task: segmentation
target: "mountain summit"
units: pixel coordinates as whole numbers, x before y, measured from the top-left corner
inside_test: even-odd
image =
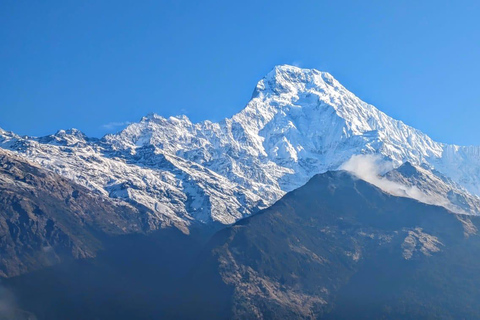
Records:
[[[79,132],[61,132],[53,136],[38,138],[22,137],[6,132],[0,132],[0,145],[28,158],[53,171],[101,194],[139,204],[148,208],[158,222],[152,228],[173,224],[185,231],[198,222],[205,224],[230,224],[272,204],[287,192],[303,185],[315,174],[337,169],[354,155],[376,155],[394,168],[408,161],[412,166],[427,168],[430,173],[441,178],[457,199],[464,196],[470,200],[460,213],[479,214],[476,210],[480,201],[480,148],[455,146],[436,142],[418,130],[388,116],[373,106],[361,100],[343,86],[328,73],[285,65],[276,67],[256,84],[252,98],[244,109],[235,115],[217,123],[209,121],[193,123],[185,116],[165,118],[155,114],[150,114],[116,134],[110,134],[99,140],[89,139]],[[461,200],[449,208],[458,207]]]

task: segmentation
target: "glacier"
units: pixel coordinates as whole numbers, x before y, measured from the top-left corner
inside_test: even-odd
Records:
[[[354,155],[377,155],[397,168],[408,162],[429,178],[424,179],[431,189],[442,180],[441,190],[428,192],[438,195],[447,192],[442,200],[456,199],[454,205],[444,206],[457,213],[478,215],[480,206],[480,147],[450,145],[434,141],[424,133],[390,117],[373,106],[361,100],[345,88],[329,73],[280,64],[258,82],[246,107],[238,113],[217,123],[209,120],[193,124],[185,115],[167,118],[152,113],[115,134],[109,134],[100,139],[90,138],[76,129],[60,130],[55,134],[43,137],[20,136],[0,129],[0,147],[8,149],[100,194],[150,208],[154,217],[150,217],[152,230],[173,225],[186,232],[194,225],[220,225],[231,224],[272,204],[286,193],[305,184],[315,174],[338,169]],[[412,184],[411,179],[392,174],[386,176]]]

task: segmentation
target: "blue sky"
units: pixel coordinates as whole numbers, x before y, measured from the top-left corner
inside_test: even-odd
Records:
[[[206,119],[217,120],[231,116],[247,103],[255,85],[274,65],[287,63],[329,72],[358,96],[390,115],[420,129],[439,141],[460,144],[480,144],[480,1],[186,1],[17,1],[3,0],[0,4],[0,127],[26,135],[45,135],[63,128],[75,127],[92,136],[99,136],[119,129],[122,123],[136,121],[151,111],[166,116],[186,113],[194,122]]]

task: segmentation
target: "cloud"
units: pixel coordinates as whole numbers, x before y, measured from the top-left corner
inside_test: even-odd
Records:
[[[16,299],[12,291],[7,288],[2,284],[0,279],[0,319],[28,319],[35,320],[38,318],[33,314],[23,310],[18,307]]]
[[[382,175],[394,168],[393,163],[389,161],[383,160],[379,155],[354,155],[339,168],[343,170],[349,171],[359,178],[374,185],[387,193],[398,196],[411,198],[427,204],[436,205],[440,205],[445,207],[449,207],[452,205],[444,198],[425,194],[418,188],[414,186],[407,186],[394,181],[389,180]]]
[[[15,300],[13,295],[10,290],[9,290],[3,286],[0,281],[0,319],[2,319],[13,316],[15,309]]]
[[[301,62],[303,61],[297,60],[296,60],[292,62],[292,65],[296,67],[301,67],[303,63]]]
[[[111,130],[115,129],[119,127],[127,126],[128,125],[132,123],[128,121],[124,121],[126,122],[112,122],[105,124],[104,123],[101,127],[104,129]]]

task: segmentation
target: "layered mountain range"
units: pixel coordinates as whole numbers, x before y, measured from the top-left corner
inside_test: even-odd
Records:
[[[453,214],[443,207],[424,204],[409,198],[393,196],[341,169],[314,176],[307,184],[287,194],[269,208],[260,212],[216,233],[209,243],[189,282],[198,283],[190,303],[194,312],[207,318],[258,319],[477,319],[480,313],[477,269],[479,265],[480,239],[476,233],[480,217]],[[214,281],[219,274],[222,281]],[[409,170],[408,166],[398,171]]]
[[[388,116],[349,92],[328,73],[285,65],[276,67],[259,82],[248,105],[237,114],[217,123],[208,121],[193,123],[185,116],[165,118],[152,113],[117,133],[98,139],[89,137],[74,128],[43,137],[30,137],[0,130],[0,319],[153,319],[160,318],[203,319],[292,319],[479,318],[480,244],[478,233],[480,209],[480,147],[463,147],[435,142],[423,133]]]
[[[93,258],[102,247],[102,238],[107,236],[122,235],[128,233],[141,233],[149,229],[149,221],[142,220],[151,216],[148,209],[98,195],[88,189],[25,160],[8,151],[0,150],[0,256],[0,277],[8,277],[17,275],[43,267],[47,267],[68,259]]]
[[[18,135],[0,130],[0,146],[101,195],[146,207],[151,231],[164,226],[175,226],[187,233],[194,225],[228,225],[271,205],[287,192],[304,184],[315,174],[338,169],[354,155],[376,155],[392,169],[408,162],[427,176],[422,182],[430,184],[430,193],[442,193],[442,201],[438,203],[458,213],[478,215],[480,204],[480,148],[455,146],[436,142],[420,131],[391,118],[371,105],[362,101],[326,72],[284,65],[276,67],[256,84],[252,98],[245,108],[232,117],[216,123],[209,121],[193,123],[185,116],[165,118],[152,113],[115,134],[110,134],[100,139],[87,137],[77,129],[61,130],[53,135],[38,138]],[[408,178],[385,174],[385,179],[395,178],[399,182],[409,184]],[[441,191],[435,190],[441,180]],[[424,199],[423,195],[414,197],[418,200]]]

